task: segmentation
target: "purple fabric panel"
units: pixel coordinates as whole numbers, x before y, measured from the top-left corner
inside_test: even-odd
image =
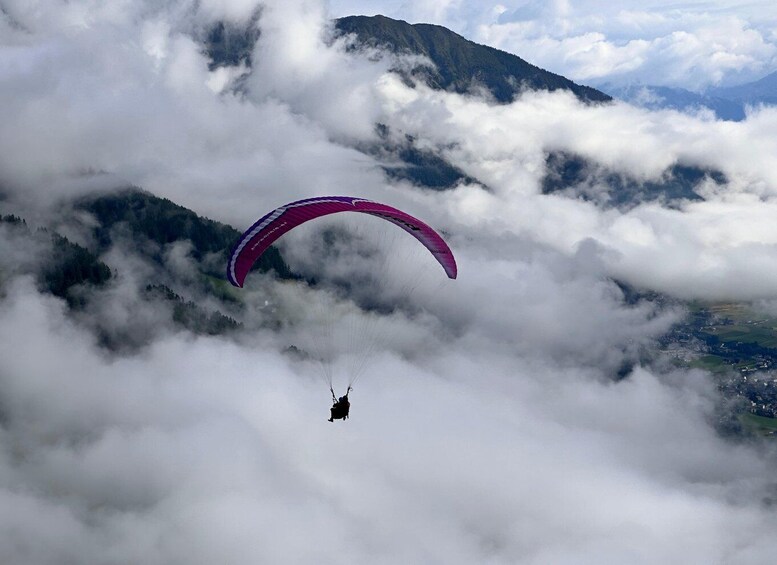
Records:
[[[270,245],[287,232],[301,224],[315,218],[335,213],[348,211],[366,213],[381,217],[397,225],[412,235],[430,250],[450,278],[455,279],[457,275],[455,259],[450,249],[441,236],[426,224],[414,217],[390,206],[354,197],[333,196],[306,199],[290,203],[280,207],[259,219],[241,236],[233,248],[227,268],[227,279],[235,286],[242,287],[245,279],[252,265]]]

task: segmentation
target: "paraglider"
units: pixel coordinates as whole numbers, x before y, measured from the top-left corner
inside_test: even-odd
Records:
[[[336,196],[327,196],[306,199],[286,204],[270,212],[261,218],[242,234],[235,245],[230,256],[227,268],[227,278],[234,286],[242,288],[246,277],[255,261],[279,238],[284,234],[307,221],[338,212],[360,212],[382,218],[400,227],[412,235],[430,251],[441,265],[449,278],[455,279],[457,275],[457,266],[452,252],[447,244],[437,232],[420,220],[402,211],[387,205],[356,197]]]
[[[337,196],[324,196],[295,201],[279,207],[263,216],[243,233],[233,247],[227,265],[227,278],[233,286],[242,288],[246,278],[253,265],[271,245],[287,232],[308,221],[332,214],[343,212],[358,212],[380,218],[394,224],[414,237],[431,253],[450,279],[457,278],[457,266],[452,251],[437,231],[417,218],[396,208],[359,197]],[[327,375],[334,404],[330,410],[330,422],[336,419],[346,420],[349,416],[350,402],[348,398],[355,377],[350,381],[346,394],[339,399],[335,397],[331,382],[331,375]]]
[[[330,391],[332,393],[333,405],[330,409],[330,417],[328,421],[332,423],[334,419],[340,419],[344,420],[349,417],[350,403],[348,396],[353,388],[349,386],[345,395],[337,399],[332,388]]]

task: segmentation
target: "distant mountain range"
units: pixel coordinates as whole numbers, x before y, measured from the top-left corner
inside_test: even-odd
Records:
[[[747,107],[777,104],[777,71],[757,81],[731,87],[710,88],[703,93],[696,93],[685,89],[651,85],[639,85],[617,86],[604,83],[599,87],[615,98],[652,110],[663,109],[672,109],[684,112],[695,112],[706,109],[712,111],[719,120],[740,121],[745,118]]]
[[[765,104],[772,105],[777,104],[777,72],[774,72],[759,80],[741,85],[724,88],[716,88],[711,91],[715,95],[719,97],[748,104]]]

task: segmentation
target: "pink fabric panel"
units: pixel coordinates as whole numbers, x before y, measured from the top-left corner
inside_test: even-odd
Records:
[[[252,265],[268,247],[284,234],[299,225],[312,219],[339,212],[360,212],[380,217],[392,222],[414,236],[431,252],[442,266],[449,278],[455,279],[457,275],[457,267],[452,251],[439,234],[428,225],[414,217],[391,206],[354,197],[333,196],[307,199],[287,204],[271,212],[256,222],[243,234],[234,247],[227,268],[227,277],[233,285],[241,287]]]

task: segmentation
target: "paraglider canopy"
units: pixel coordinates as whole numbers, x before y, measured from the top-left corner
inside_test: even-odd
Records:
[[[394,207],[357,197],[339,196],[325,196],[296,201],[284,205],[270,212],[258,220],[243,233],[233,248],[227,267],[227,278],[234,286],[242,287],[245,279],[253,264],[266,250],[273,243],[284,234],[307,221],[331,214],[342,212],[360,212],[382,218],[398,226],[412,235],[429,250],[444,269],[449,278],[455,279],[457,275],[457,265],[452,252],[447,244],[435,230],[420,220]]]

